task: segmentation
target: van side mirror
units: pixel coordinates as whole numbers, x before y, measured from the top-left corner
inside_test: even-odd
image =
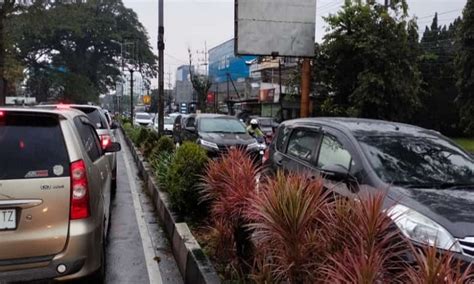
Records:
[[[324,166],[322,169],[324,175],[331,179],[337,180],[340,181],[345,181],[349,179],[350,178],[350,174],[348,169],[342,165],[338,164],[334,164],[332,165]]]
[[[117,129],[118,128],[118,124],[114,121],[115,122],[112,122],[110,126],[112,130],[113,129]]]
[[[112,142],[108,144],[104,150],[104,153],[112,153],[121,151],[121,147],[120,143],[116,142]]]

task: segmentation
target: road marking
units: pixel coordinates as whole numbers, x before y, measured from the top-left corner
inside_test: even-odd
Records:
[[[136,186],[136,182],[131,175],[132,171],[129,163],[135,163],[130,157],[127,149],[121,150],[121,152],[125,161],[125,165],[127,172],[127,176],[130,186],[135,213],[136,218],[139,229],[140,237],[141,235],[143,249],[149,278],[151,284],[161,284],[162,280],[160,271],[158,263],[155,260],[156,256],[155,254],[155,250],[152,244],[149,231],[144,219],[144,214],[141,205]],[[124,141],[120,133],[120,138],[123,146]]]

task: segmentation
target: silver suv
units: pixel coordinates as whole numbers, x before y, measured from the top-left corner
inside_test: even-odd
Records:
[[[25,281],[43,279],[70,280],[92,275],[95,283],[103,281],[105,257],[104,249],[109,219],[112,173],[108,158],[104,154],[120,151],[120,144],[112,141],[103,149],[95,127],[84,113],[73,109],[56,109],[52,110],[40,109],[0,108],[0,281]]]

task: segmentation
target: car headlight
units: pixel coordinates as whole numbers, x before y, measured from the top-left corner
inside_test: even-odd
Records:
[[[199,140],[199,144],[200,144],[205,147],[216,149],[218,150],[219,149],[217,144],[215,143],[204,140]]]
[[[248,145],[247,146],[247,150],[249,150],[259,148],[259,143],[257,142],[253,142],[255,143],[252,143]]]
[[[389,215],[399,228],[404,235],[413,241],[437,247],[438,249],[449,250],[456,252],[462,252],[460,245],[448,231],[440,225],[427,217],[403,205],[396,205],[389,210]]]

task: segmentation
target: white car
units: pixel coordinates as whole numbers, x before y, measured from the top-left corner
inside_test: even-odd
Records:
[[[138,126],[142,126],[149,127],[153,126],[153,117],[149,113],[143,112],[139,112],[135,114],[134,121],[134,125]]]
[[[172,135],[173,132],[174,120],[172,117],[164,117],[164,134],[167,135]],[[158,116],[156,116],[154,121],[154,125],[153,126],[156,131],[158,131]]]

